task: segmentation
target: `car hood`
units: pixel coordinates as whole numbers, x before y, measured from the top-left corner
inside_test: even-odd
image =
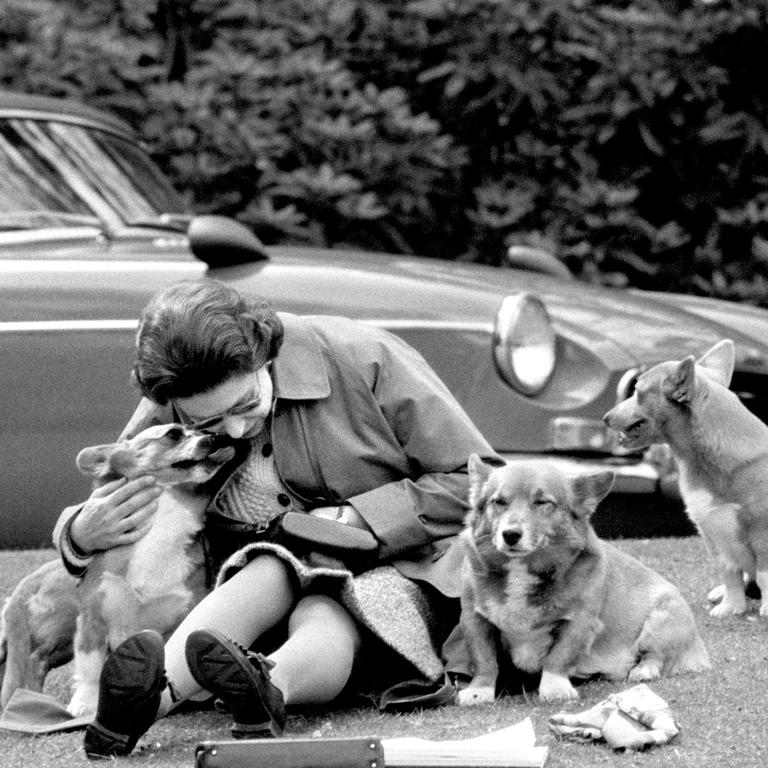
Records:
[[[754,307],[744,308],[734,303],[652,292],[611,290],[559,285],[556,291],[548,290],[548,286],[540,285],[540,294],[553,318],[574,331],[587,329],[597,338],[610,342],[619,347],[639,365],[651,365],[661,360],[680,359],[688,354],[699,355],[724,337],[735,341],[737,352],[737,367],[765,370],[768,366],[768,312]],[[745,322],[745,316],[750,316],[750,323]]]
[[[558,331],[602,356],[614,369],[649,365],[665,359],[679,359],[688,354],[699,355],[722,338],[730,338],[736,343],[738,368],[768,371],[768,311],[730,302],[682,295],[609,288],[525,271],[410,257],[339,251],[325,252],[324,257],[311,249],[278,249],[268,263],[257,266],[262,276],[256,282],[278,307],[292,302],[281,301],[279,284],[266,278],[272,270],[301,264],[302,269],[294,272],[307,276],[306,300],[296,308],[302,312],[320,311],[311,298],[324,293],[323,311],[368,318],[377,317],[383,322],[402,322],[402,318],[491,325],[502,299],[513,292],[528,291],[541,297]],[[292,282],[290,288],[292,300],[302,293],[302,285]],[[242,287],[253,288],[254,280],[245,278]],[[334,293],[337,307],[329,306],[329,293]]]

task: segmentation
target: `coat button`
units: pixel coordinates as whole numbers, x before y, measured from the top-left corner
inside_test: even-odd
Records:
[[[285,507],[289,506],[291,504],[291,500],[289,496],[285,493],[280,493],[277,495],[277,499],[280,504]]]
[[[262,453],[263,457],[268,457],[272,454],[273,450],[273,447],[271,443],[268,442],[263,445],[262,449]]]

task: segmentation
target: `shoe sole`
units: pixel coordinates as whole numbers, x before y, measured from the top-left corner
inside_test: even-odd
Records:
[[[101,680],[112,678],[107,688],[109,694],[119,700],[125,697],[126,692],[136,691],[136,680],[144,681],[144,688],[130,704],[141,706],[157,695],[164,685],[164,644],[161,636],[156,632],[144,631],[125,640],[107,658],[101,673]],[[94,722],[87,726],[84,738],[84,749],[89,759],[100,759],[129,754],[154,720],[154,714],[151,722],[138,724],[138,730],[131,729],[128,733],[119,732],[108,728],[100,722],[99,711],[102,706],[102,686],[100,682],[99,705]],[[136,723],[127,723],[135,727]]]
[[[275,737],[283,736],[284,729],[270,713],[270,708],[263,699],[260,689],[262,682],[258,673],[249,661],[243,662],[239,650],[231,651],[232,642],[225,636],[213,630],[197,630],[191,634],[187,641],[185,650],[186,660],[191,673],[198,684],[215,696],[226,701],[233,696],[255,696],[268,718],[265,722],[247,724],[235,722],[232,727],[233,738],[247,738],[261,734],[268,733]],[[222,670],[234,670],[240,674],[220,675],[209,675],[200,668],[199,660],[204,657],[208,660],[217,659]]]

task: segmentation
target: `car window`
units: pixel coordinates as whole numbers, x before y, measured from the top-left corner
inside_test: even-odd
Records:
[[[0,120],[0,230],[104,223],[115,225],[154,222],[165,214],[181,213],[182,207],[174,191],[141,148],[127,139],[89,126],[59,122],[25,119]]]

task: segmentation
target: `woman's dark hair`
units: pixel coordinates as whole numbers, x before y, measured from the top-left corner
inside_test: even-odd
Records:
[[[193,396],[213,389],[232,376],[253,372],[276,356],[283,340],[283,325],[271,305],[264,299],[249,299],[228,286],[210,278],[180,282],[158,293],[143,310],[137,335],[133,379],[145,396],[162,405],[173,399]]]

